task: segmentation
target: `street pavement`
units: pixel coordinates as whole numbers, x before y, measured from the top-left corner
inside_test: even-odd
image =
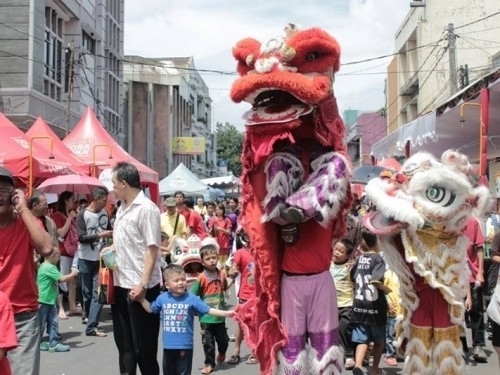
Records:
[[[41,375],[119,375],[118,360],[118,354],[114,342],[110,310],[109,306],[105,306],[102,312],[100,328],[108,334],[106,338],[87,337],[84,332],[85,327],[81,322],[81,317],[73,316],[66,320],[60,320],[59,325],[61,334],[63,338],[63,342],[71,346],[71,351],[63,353],[57,353],[41,352]],[[487,341],[486,352],[488,356],[488,363],[478,364],[471,360],[467,363],[466,375],[489,375],[500,374],[497,356],[492,347],[491,342]],[[225,374],[252,375],[259,374],[259,365],[248,365],[244,362],[249,354],[248,348],[243,343],[241,353],[242,361],[237,365],[230,365],[226,363],[216,367],[214,374]],[[198,322],[194,322],[196,327],[194,339],[195,344],[192,375],[200,374],[204,359]],[[402,363],[397,367],[388,367],[382,360],[381,367],[387,375],[402,375]],[[227,319],[228,332],[230,336],[234,331],[235,323],[231,319]],[[161,369],[162,352],[161,353],[161,339],[159,343],[158,360]],[[231,355],[234,343],[230,342],[227,358]],[[351,374],[351,371],[346,371],[347,375]],[[468,340],[470,341],[470,329]]]

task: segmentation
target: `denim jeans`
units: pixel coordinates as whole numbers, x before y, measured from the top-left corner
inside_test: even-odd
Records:
[[[395,343],[396,337],[395,328],[396,318],[394,317],[389,317],[388,315],[387,319],[386,328],[386,340],[385,353],[385,357],[396,357],[396,352]]]
[[[46,326],[49,339],[50,346],[55,346],[58,342],[58,325],[57,306],[48,304],[40,303],[38,312],[39,324],[40,336],[42,339]]]
[[[26,312],[15,314],[14,317],[18,342],[18,347],[8,353],[8,356],[11,368],[13,374],[34,375],[39,375],[40,371],[40,349],[39,351],[40,342],[39,323],[37,310],[32,312]]]
[[[97,329],[98,324],[103,305],[98,302],[98,285],[99,261],[93,261],[82,259],[78,259],[78,266],[81,283],[83,300],[83,307],[88,319],[86,330],[87,334]]]
[[[163,374],[166,375],[172,374],[177,375],[191,375],[192,367],[193,349],[163,349]]]

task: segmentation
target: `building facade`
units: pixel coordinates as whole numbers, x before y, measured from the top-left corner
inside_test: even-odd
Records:
[[[382,139],[387,135],[387,119],[381,112],[363,112],[355,110],[348,110],[344,112],[344,121],[347,127],[347,151],[354,167],[372,164],[371,152],[371,148],[373,144]],[[353,119],[353,114],[356,117]]]
[[[128,131],[125,144],[128,152],[160,173],[160,178],[165,177],[177,167],[181,162],[200,178],[217,176],[216,143],[215,135],[211,130],[212,103],[208,88],[195,67],[193,57],[167,58],[159,58],[149,59],[136,56],[126,56],[124,63],[125,97],[125,120]],[[190,150],[184,151],[174,149],[173,141],[182,139],[186,140],[204,138],[205,148],[197,151]]]
[[[123,90],[122,79],[124,0],[7,0],[2,3],[0,17],[0,111],[22,129],[27,129],[40,115],[62,139],[76,124],[87,107],[92,107],[102,124],[117,141],[123,144],[125,133],[122,120]]]
[[[421,0],[417,1],[408,1],[410,11],[395,34],[395,57],[387,67],[387,105],[388,129],[391,133],[403,125],[440,106],[461,89],[478,78],[491,71],[500,60],[498,56],[500,39],[497,31],[498,17],[492,17],[499,9],[497,2],[486,0],[458,0],[451,2],[436,0]]]

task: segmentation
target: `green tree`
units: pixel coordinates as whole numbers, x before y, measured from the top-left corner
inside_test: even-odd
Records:
[[[235,176],[239,177],[242,169],[241,161],[241,157],[243,142],[243,133],[240,131],[233,125],[226,122],[225,124],[219,123],[216,124],[217,154],[217,160],[227,160],[228,164],[228,170],[232,171]]]

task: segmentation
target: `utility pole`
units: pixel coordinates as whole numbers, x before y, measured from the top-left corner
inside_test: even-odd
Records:
[[[74,50],[73,41],[68,44],[67,50],[69,50],[69,60],[67,63],[69,64],[68,69],[68,88],[67,97],[66,120],[66,137],[69,133],[71,113],[71,103],[73,86],[74,66],[74,59],[73,61],[74,54]]]
[[[457,79],[456,56],[456,35],[454,32],[454,24],[449,22],[448,27],[448,44],[449,58],[450,80],[450,95],[452,96],[458,91],[457,84]]]

